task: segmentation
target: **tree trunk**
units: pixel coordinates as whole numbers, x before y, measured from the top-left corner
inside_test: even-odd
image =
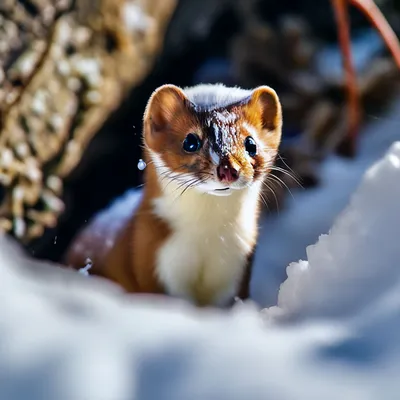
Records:
[[[149,72],[162,44],[165,30],[176,4],[176,0],[1,0],[0,5],[0,183],[2,187],[0,195],[0,227],[25,243],[42,235],[45,228],[54,226],[64,207],[62,199],[63,180],[77,165],[88,143],[113,110],[120,104],[127,92],[142,81]]]

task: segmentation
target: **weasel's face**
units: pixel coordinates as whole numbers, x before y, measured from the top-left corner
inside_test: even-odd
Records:
[[[281,137],[281,110],[277,94],[268,87],[257,88],[247,97],[223,107],[200,107],[188,100],[183,91],[173,85],[166,85],[156,91],[149,103],[145,116],[145,143],[150,151],[154,164],[161,179],[175,181],[183,191],[192,188],[204,193],[222,196],[229,195],[235,191],[249,187],[255,182],[263,179],[274,163]]]

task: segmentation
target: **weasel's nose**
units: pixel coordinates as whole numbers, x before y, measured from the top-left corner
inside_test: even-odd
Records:
[[[236,181],[239,177],[239,170],[233,166],[228,162],[223,162],[218,166],[217,170],[217,174],[220,181],[223,181],[231,183]]]

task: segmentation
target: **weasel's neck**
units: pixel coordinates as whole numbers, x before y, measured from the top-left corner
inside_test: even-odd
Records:
[[[191,224],[196,224],[199,230],[206,228],[210,230],[214,229],[218,230],[220,225],[232,224],[232,229],[240,229],[251,226],[251,229],[256,229],[255,224],[258,216],[258,212],[261,187],[261,182],[257,182],[247,188],[240,190],[234,190],[230,196],[216,196],[198,191],[194,187],[184,191],[180,183],[163,178],[159,176],[153,163],[149,164],[147,173],[146,198],[157,217],[164,219],[170,225],[172,229]]]

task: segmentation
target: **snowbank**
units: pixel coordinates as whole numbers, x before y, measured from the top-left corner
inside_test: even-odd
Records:
[[[326,316],[347,314],[357,312],[397,285],[400,275],[400,142],[396,142],[385,157],[370,168],[364,176],[361,185],[352,198],[350,204],[335,222],[329,234],[320,236],[318,243],[307,248],[308,260],[290,264],[287,269],[288,278],[281,287],[278,298],[278,306],[289,312],[310,315]]]
[[[288,194],[285,207],[278,214],[262,216],[260,240],[262,244],[256,252],[254,272],[252,282],[252,296],[263,306],[276,305],[279,286],[286,276],[285,270],[288,264],[295,260],[307,258],[306,248],[317,241],[321,233],[328,232],[340,212],[348,205],[351,196],[359,185],[366,170],[374,163],[383,157],[393,142],[400,140],[399,118],[400,112],[400,96],[381,117],[368,116],[368,124],[360,132],[356,158],[350,160],[331,154],[324,161],[319,170],[321,177],[321,185],[312,189],[303,190],[302,188],[292,189],[293,197]]]
[[[0,399],[15,400],[25,399],[112,400],[134,399],[145,400],[192,400],[345,399],[395,399],[400,389],[400,267],[400,247],[398,243],[400,227],[400,142],[383,159],[369,170],[347,209],[338,219],[328,237],[324,235],[315,246],[308,249],[309,260],[290,265],[288,279],[281,287],[278,306],[260,315],[251,305],[240,305],[231,312],[196,310],[181,302],[142,296],[128,296],[113,285],[100,279],[89,279],[72,271],[28,260],[4,238],[0,243]],[[274,316],[276,312],[298,319],[282,324],[261,316]]]

